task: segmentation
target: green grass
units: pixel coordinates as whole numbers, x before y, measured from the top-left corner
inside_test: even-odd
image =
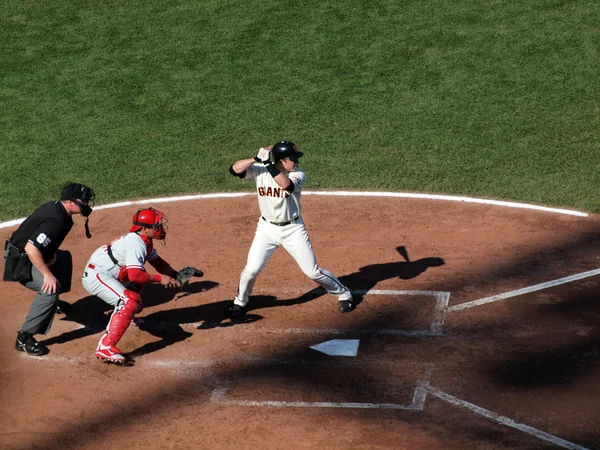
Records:
[[[428,2],[379,0],[367,2],[297,0],[195,1],[67,2],[60,0],[47,4],[2,0],[0,7],[0,157],[0,221],[26,215],[41,202],[55,197],[64,181],[78,180],[95,188],[99,203],[145,197],[250,189],[228,174],[227,167],[237,159],[251,156],[258,147],[291,138],[306,154],[301,163],[308,174],[308,188],[410,191],[456,194],[531,202],[600,212],[599,138],[600,120],[600,13],[595,2],[547,0],[500,2],[449,0]]]

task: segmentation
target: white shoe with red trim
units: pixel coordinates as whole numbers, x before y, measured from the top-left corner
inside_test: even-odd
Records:
[[[122,352],[116,347],[112,345],[106,346],[100,343],[95,353],[96,358],[107,362],[111,362],[119,364],[124,364],[128,359],[120,353]]]

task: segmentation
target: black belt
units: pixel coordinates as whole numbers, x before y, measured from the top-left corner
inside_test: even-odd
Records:
[[[282,227],[283,226],[285,226],[297,221],[300,218],[298,217],[297,217],[291,220],[292,221],[280,222],[273,222],[268,220],[263,216],[261,216],[261,219],[274,225]]]

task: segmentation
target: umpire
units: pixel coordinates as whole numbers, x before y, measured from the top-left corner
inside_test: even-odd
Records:
[[[63,187],[59,200],[47,202],[36,209],[19,227],[6,242],[4,260],[4,281],[16,281],[36,293],[28,314],[17,336],[15,348],[30,355],[40,356],[50,352],[46,346],[36,341],[34,334],[47,334],[50,330],[59,302],[59,293],[70,292],[72,273],[72,253],[58,249],[74,225],[72,215],[79,214],[85,217],[86,236],[91,237],[87,222],[94,203],[94,191],[85,185],[76,183],[68,183]]]

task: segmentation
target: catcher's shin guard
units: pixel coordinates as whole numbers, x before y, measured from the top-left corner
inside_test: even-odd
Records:
[[[143,308],[141,301],[141,296],[136,292],[129,290],[124,290],[124,298],[122,298],[112,314],[106,330],[107,332],[101,339],[100,343],[105,346],[114,346],[121,338],[129,326],[135,314],[141,312]]]

